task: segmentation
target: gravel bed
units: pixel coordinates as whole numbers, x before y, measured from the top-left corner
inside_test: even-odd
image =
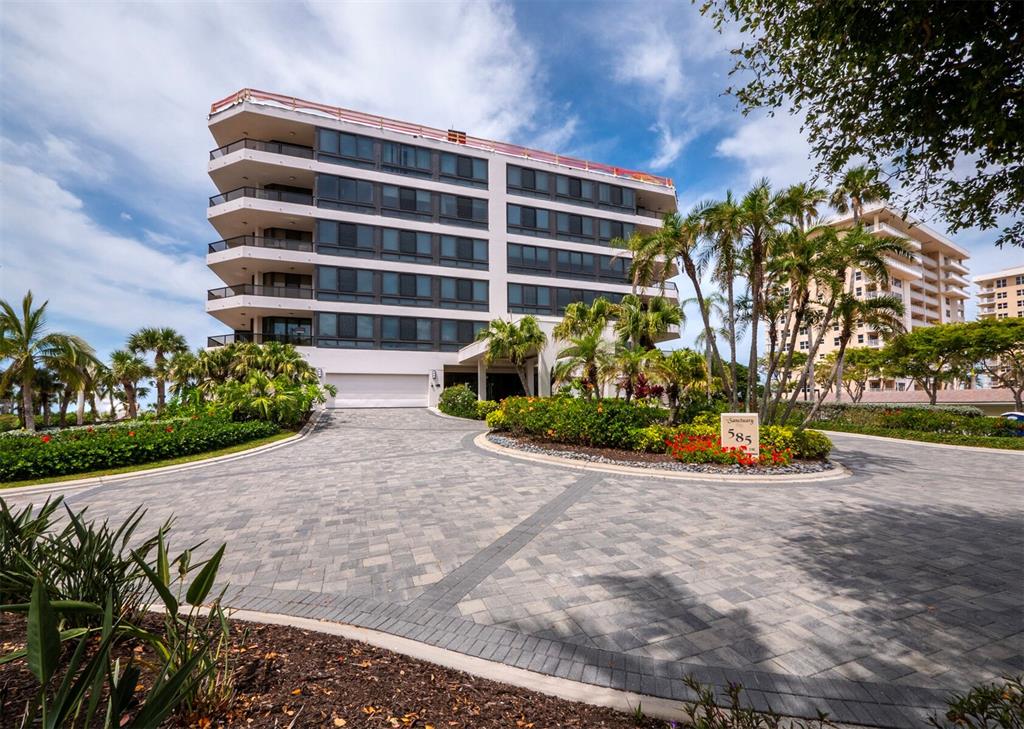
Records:
[[[798,461],[787,466],[761,467],[725,466],[717,464],[688,464],[675,461],[668,457],[654,461],[644,460],[638,453],[636,458],[629,451],[589,448],[580,450],[570,447],[524,441],[507,435],[487,433],[488,440],[500,446],[535,454],[546,455],[593,463],[626,466],[656,470],[742,476],[813,474],[835,470],[835,465],[829,461]]]

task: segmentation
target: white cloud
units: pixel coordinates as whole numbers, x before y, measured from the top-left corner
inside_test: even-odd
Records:
[[[122,211],[119,216],[122,221],[129,222],[133,220],[132,216],[129,212]]]
[[[764,177],[769,178],[777,188],[811,179],[814,165],[806,139],[800,130],[801,122],[797,118],[782,112],[774,116],[765,115],[747,119],[731,134],[720,141],[716,148],[716,154],[739,162],[742,166],[741,176],[745,177],[744,182],[749,183]]]
[[[204,289],[215,286],[217,280],[207,269],[201,256],[162,253],[138,240],[110,232],[90,218],[81,201],[52,178],[23,166],[0,163],[0,240],[4,241],[0,256],[5,295],[10,296],[32,289],[38,299],[49,299],[49,311],[55,322],[69,328],[86,323],[112,339],[120,339],[136,328],[149,325],[173,326],[183,332],[194,346],[205,342],[206,333],[221,328],[204,313]]]
[[[728,50],[735,39],[733,34],[720,35],[713,30],[710,20],[701,16],[697,7],[690,4],[616,4],[614,8],[590,21],[589,25],[609,65],[613,81],[630,89],[626,102],[649,110],[656,120],[650,129],[656,134],[655,148],[647,165],[656,170],[664,170],[674,163],[693,139],[719,124],[730,101],[718,99],[725,86],[729,60]]]

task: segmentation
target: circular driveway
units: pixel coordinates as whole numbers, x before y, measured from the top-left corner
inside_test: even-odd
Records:
[[[425,410],[334,410],[303,440],[268,452],[178,473],[156,474],[67,492],[67,501],[97,517],[121,518],[142,503],[151,527],[173,514],[172,549],[206,539],[208,547],[229,543],[221,572],[234,607],[348,622],[543,673],[668,698],[688,696],[679,678],[689,673],[718,687],[739,680],[754,706],[807,717],[820,707],[839,721],[897,727],[918,725],[952,691],[1024,669],[1024,453],[974,451],[837,435],[835,457],[855,472],[849,479],[819,483],[755,484],[688,481],[584,471],[500,456],[471,444],[482,424],[439,417]],[[14,504],[44,497],[0,491]]]

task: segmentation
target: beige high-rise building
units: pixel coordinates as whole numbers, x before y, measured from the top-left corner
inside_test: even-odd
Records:
[[[893,295],[902,299],[904,306],[903,324],[906,331],[942,323],[962,322],[965,318],[964,307],[968,294],[967,266],[968,252],[945,236],[910,216],[905,217],[885,204],[865,209],[860,222],[867,230],[880,236],[892,236],[906,240],[911,250],[911,259],[887,257],[889,280],[887,287],[858,270],[853,272],[854,293],[857,297],[872,298],[884,295]],[[880,347],[884,345],[884,335],[863,325],[855,333],[849,347]],[[818,351],[818,359],[823,358],[839,347],[839,326],[831,324],[833,331],[826,334]],[[911,388],[910,382],[877,380],[868,384],[870,390]],[[802,352],[809,350],[811,337],[809,329],[803,328],[796,344]],[[829,223],[840,229],[853,228],[853,216],[849,215],[834,220]]]
[[[975,276],[973,280],[977,287],[978,319],[1003,319],[1013,317],[1024,317],[1024,264],[991,273]]]

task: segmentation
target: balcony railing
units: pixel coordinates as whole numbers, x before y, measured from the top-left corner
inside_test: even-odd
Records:
[[[278,142],[272,142],[249,139],[242,139],[211,151],[210,156],[211,161],[242,149],[248,149],[309,159],[313,159],[313,149],[305,146]]]
[[[217,300],[237,296],[249,295],[254,296],[276,297],[306,299],[314,299],[313,289],[290,286],[270,286],[247,284],[242,284],[208,290],[208,300]]]
[[[267,334],[244,332],[235,332],[237,333],[209,336],[207,342],[207,347],[223,346],[234,343],[252,343],[261,344],[269,342],[277,342],[291,344],[295,346],[313,346],[312,336],[308,334]]]
[[[306,252],[313,252],[313,243],[310,241],[294,240],[245,235],[210,243],[208,247],[208,253],[215,253],[242,246],[249,246],[280,250],[286,250]]]
[[[313,199],[311,194],[286,190],[272,190],[250,187],[241,187],[209,198],[209,206],[212,207],[241,198],[252,198],[303,205],[313,205]]]

